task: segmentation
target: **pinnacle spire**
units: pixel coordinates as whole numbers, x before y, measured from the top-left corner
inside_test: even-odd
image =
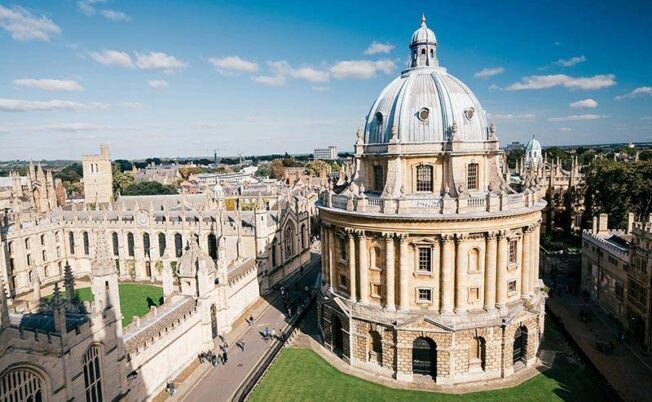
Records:
[[[425,13],[422,13],[421,22],[421,26],[424,27],[426,26],[426,18]]]

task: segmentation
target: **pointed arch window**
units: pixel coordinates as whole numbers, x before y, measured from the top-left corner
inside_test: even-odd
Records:
[[[164,233],[160,233],[158,234],[159,252],[159,256],[162,257],[163,257],[166,250],[166,237]]]
[[[134,237],[133,233],[129,232],[127,235],[128,250],[128,254],[130,257],[134,257],[135,256],[134,245]]]
[[[21,401],[38,402],[43,402],[45,399],[44,393],[45,387],[43,379],[34,371],[28,368],[21,367],[8,370],[0,379],[0,389],[4,390],[0,396],[0,401],[5,402]]]
[[[113,253],[115,257],[119,256],[119,243],[118,234],[115,232],[112,233],[112,237]]]
[[[294,245],[295,229],[294,224],[290,222],[286,227],[284,234],[285,259],[294,255]]]
[[[207,239],[208,245],[209,254],[214,260],[217,259],[217,240],[215,235],[211,233],[212,234],[209,234]]]
[[[75,253],[75,239],[74,232],[70,232],[68,233],[69,241],[69,250],[71,255],[74,255]]]
[[[181,257],[181,256],[183,252],[183,239],[181,234],[180,233],[176,233],[174,237],[175,241],[175,254],[177,258]]]
[[[82,234],[83,238],[83,243],[84,253],[85,255],[89,255],[90,254],[89,237],[88,232],[84,231]]]
[[[150,237],[149,233],[144,233],[143,236],[143,244],[144,254],[146,257],[150,257]]]
[[[102,389],[100,353],[100,347],[93,344],[85,354],[83,358],[83,366],[86,397],[86,402],[102,402],[104,401]]]

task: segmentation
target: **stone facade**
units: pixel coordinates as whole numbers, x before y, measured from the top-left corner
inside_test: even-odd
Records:
[[[518,192],[505,181],[500,168],[503,162],[494,125],[487,126],[481,106],[467,88],[468,99],[449,94],[459,82],[438,66],[434,51],[438,43],[424,21],[413,37],[411,67],[389,85],[374,104],[364,132],[358,132],[352,178],[320,193],[323,288],[319,315],[325,344],[351,364],[400,381],[413,381],[424,374],[439,384],[455,384],[511,376],[515,368],[534,364],[543,328],[545,296],[539,276],[539,242],[543,189],[537,181],[527,181]],[[442,132],[436,123],[448,119],[450,126]]]
[[[113,179],[112,162],[110,158],[109,149],[109,145],[100,145],[100,154],[94,155],[84,155],[82,158],[84,193],[84,200],[85,204],[96,205],[108,205],[113,199]]]

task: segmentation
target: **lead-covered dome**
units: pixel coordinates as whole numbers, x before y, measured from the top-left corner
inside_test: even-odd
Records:
[[[427,143],[448,141],[452,139],[464,141],[485,141],[490,138],[485,113],[473,92],[457,78],[449,74],[445,68],[439,67],[436,55],[437,42],[433,32],[426,26],[424,17],[421,26],[414,34],[410,45],[411,53],[410,68],[402,72],[400,76],[385,87],[374,103],[367,117],[365,127],[365,143],[370,144],[391,142],[395,128],[397,141],[404,143]]]

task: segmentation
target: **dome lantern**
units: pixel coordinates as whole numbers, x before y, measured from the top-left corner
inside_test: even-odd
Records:
[[[439,65],[436,55],[437,42],[436,37],[433,31],[426,26],[426,16],[422,14],[421,25],[413,34],[410,46],[411,56],[410,68],[427,67],[435,67]]]

